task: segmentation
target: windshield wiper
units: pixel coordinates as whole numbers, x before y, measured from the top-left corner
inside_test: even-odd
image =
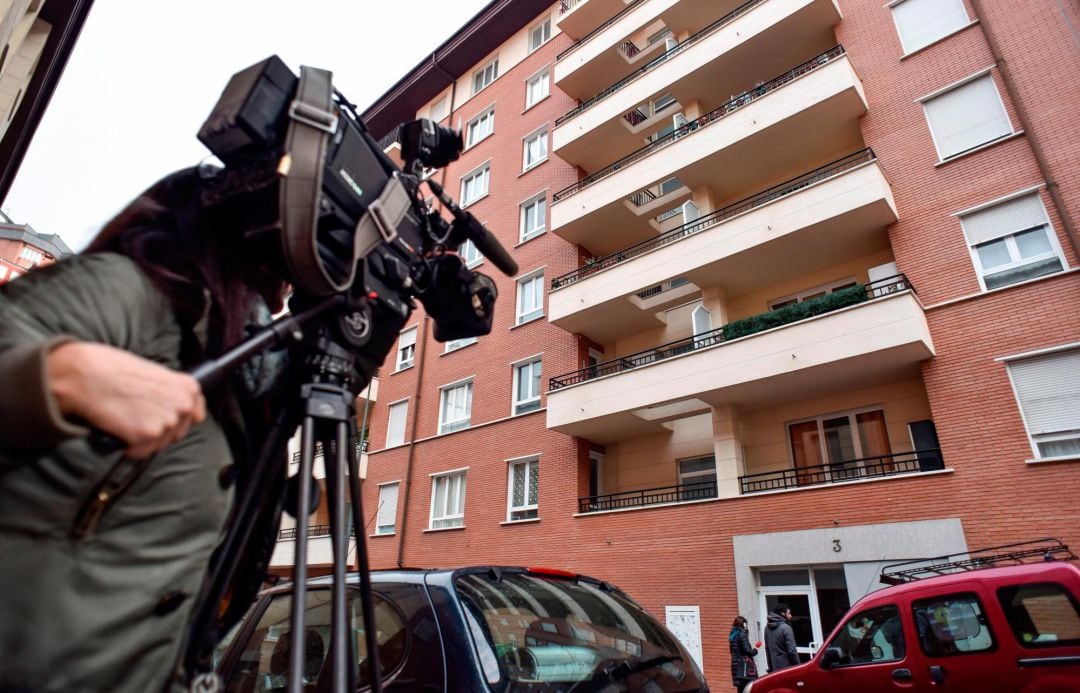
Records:
[[[571,689],[582,693],[588,693],[601,690],[610,683],[620,681],[636,673],[674,661],[682,661],[682,657],[677,655],[660,655],[642,659],[634,657],[627,658],[616,664],[598,669],[588,681],[582,682],[581,686]]]

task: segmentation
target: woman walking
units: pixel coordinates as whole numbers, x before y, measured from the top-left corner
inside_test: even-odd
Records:
[[[747,626],[747,619],[741,616],[737,616],[733,623],[731,632],[729,636],[729,645],[731,657],[732,680],[737,692],[741,693],[751,681],[755,680],[758,676],[756,665],[753,658],[758,654],[758,650],[750,644]]]

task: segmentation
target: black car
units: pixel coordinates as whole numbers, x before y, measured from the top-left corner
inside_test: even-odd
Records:
[[[457,569],[376,571],[371,574],[382,684],[387,691],[528,692],[532,693],[644,691],[653,692],[709,691],[701,671],[675,637],[626,594],[606,582],[564,571],[514,567],[473,567]],[[229,693],[256,693],[285,690],[290,650],[291,585],[264,591],[242,623],[218,647],[218,670]],[[311,578],[306,598],[304,691],[329,691],[330,578]],[[370,686],[358,589],[350,592],[351,618],[358,645],[361,690]],[[349,584],[358,584],[354,573]]]

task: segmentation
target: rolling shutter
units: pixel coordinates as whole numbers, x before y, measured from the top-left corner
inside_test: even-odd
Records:
[[[905,53],[911,53],[967,25],[970,21],[961,0],[906,0],[892,8],[893,15]]]
[[[961,218],[962,225],[969,244],[973,246],[1024,230],[1044,225],[1048,222],[1046,212],[1038,193],[1011,200],[995,206],[966,215]]]
[[[1080,348],[1010,363],[1009,369],[1029,431],[1033,435],[1076,430],[1080,430]]]
[[[1012,127],[992,77],[987,75],[944,93],[923,103],[941,159],[945,159],[1012,133]]]

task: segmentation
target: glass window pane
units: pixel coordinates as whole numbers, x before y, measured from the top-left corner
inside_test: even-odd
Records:
[[[538,490],[539,462],[537,461],[532,461],[528,463],[529,479],[529,484],[528,503],[535,506],[538,502]]]
[[[1040,228],[1032,229],[1019,233],[1014,236],[1021,258],[1029,258],[1049,253],[1053,251],[1047,231],[1045,227]]]
[[[906,651],[899,611],[895,605],[887,605],[860,612],[847,620],[827,647],[840,649],[841,653],[840,666],[877,663],[903,659]]]
[[[1005,239],[999,239],[994,241],[976,246],[976,250],[979,256],[980,262],[984,270],[988,270],[1002,265],[1009,264],[1012,260]]]
[[[876,410],[868,412],[863,412],[856,415],[856,419],[863,458],[886,456],[892,454],[883,410]],[[871,460],[867,464],[875,464],[883,462],[883,460]]]
[[[986,615],[977,597],[973,594],[958,594],[912,602],[916,628],[922,652],[932,657],[963,654],[989,650],[994,647],[994,641]]]
[[[828,459],[830,463],[838,463],[857,459],[850,420],[848,416],[843,416],[824,420],[822,421]]]
[[[1062,271],[1063,267],[1059,258],[1055,256],[1018,267],[986,275],[983,280],[988,290],[1028,280]]]
[[[761,587],[772,586],[810,585],[809,571],[806,569],[792,569],[790,570],[764,570],[759,572],[759,579]]]
[[[1056,582],[1013,586],[999,589],[997,594],[1007,620],[1017,642],[1025,648],[1058,647],[1080,645],[1080,606],[1066,588]]]

